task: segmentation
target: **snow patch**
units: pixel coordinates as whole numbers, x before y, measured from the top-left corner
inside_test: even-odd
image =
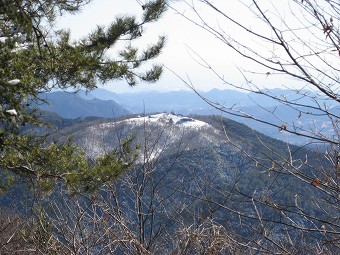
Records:
[[[119,138],[123,139],[127,135],[132,135],[134,138],[134,143],[141,145],[145,151],[137,158],[138,162],[143,163],[155,160],[165,154],[201,147],[218,144],[221,142],[220,132],[208,123],[189,117],[167,113],[162,113],[144,116],[139,116],[115,122],[98,123],[81,130],[80,136],[82,140],[80,145],[85,149],[92,159],[109,151],[119,143]],[[145,137],[148,137],[148,142],[145,142]]]
[[[158,125],[175,125],[184,127],[189,128],[197,129],[210,127],[210,125],[209,124],[202,121],[187,117],[166,113],[159,113],[161,114],[149,115],[144,117],[140,117],[132,118],[125,120],[125,122],[134,124],[153,123],[157,124]]]

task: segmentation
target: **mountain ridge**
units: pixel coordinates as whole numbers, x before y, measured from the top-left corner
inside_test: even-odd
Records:
[[[278,132],[278,128],[255,121],[248,118],[243,118],[221,112],[209,105],[196,94],[192,91],[151,92],[119,93],[111,92],[102,88],[100,88],[89,92],[81,91],[72,96],[86,104],[92,104],[92,107],[78,107],[79,111],[71,116],[69,112],[72,107],[72,99],[69,93],[65,94],[54,94],[58,92],[54,92],[48,95],[53,99],[53,95],[58,95],[60,99],[55,99],[54,101],[62,101],[61,108],[58,113],[62,116],[68,118],[73,118],[91,116],[108,117],[118,117],[129,114],[145,114],[164,111],[187,115],[193,114],[206,115],[222,115],[247,125],[274,138],[282,139],[294,144],[304,144],[311,141],[301,136],[292,136],[285,132],[285,136]],[[245,93],[233,90],[224,90],[214,89],[207,92],[202,92],[202,96],[223,107],[228,111],[228,109],[237,110],[248,113],[259,119],[271,122],[279,127],[284,123],[291,129],[299,128],[304,129],[314,127],[315,131],[319,130],[323,130],[324,135],[329,136],[333,135],[332,126],[328,117],[321,114],[316,118],[313,114],[301,114],[301,112],[306,111],[303,107],[290,107],[290,105],[280,104],[274,100],[258,93]],[[271,94],[278,97],[283,101],[288,100],[292,101],[299,100],[299,103],[314,104],[313,99],[317,96],[309,91],[305,91],[299,92],[307,95],[303,97],[295,92],[290,90],[279,89],[267,90]],[[340,114],[340,106],[335,106],[329,110],[336,114]]]
[[[66,92],[57,91],[50,93],[42,93],[40,97],[43,100],[49,103],[40,103],[35,105],[42,110],[54,112],[61,116],[61,117],[71,119],[71,118],[88,117],[94,116],[95,117],[118,117],[130,114],[130,112],[120,105],[113,100],[103,100],[96,98],[92,98],[91,100],[87,100],[80,96],[79,94]]]

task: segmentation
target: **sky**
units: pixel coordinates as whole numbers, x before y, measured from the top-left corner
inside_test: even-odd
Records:
[[[117,92],[134,92],[152,90],[163,91],[188,90],[188,88],[181,80],[178,76],[187,79],[198,89],[205,91],[215,88],[224,88],[216,76],[201,66],[196,60],[192,51],[199,52],[205,58],[214,63],[217,68],[227,69],[229,65],[236,66],[230,61],[227,65],[224,60],[216,57],[220,55],[221,49],[225,47],[208,35],[202,35],[203,30],[192,24],[179,15],[173,10],[169,9],[160,21],[147,26],[147,33],[143,36],[142,45],[155,41],[159,35],[165,35],[167,38],[166,46],[161,55],[153,62],[165,64],[163,77],[157,83],[149,84],[139,84],[131,89],[124,81],[114,82],[107,85],[103,88]],[[110,0],[93,0],[89,5],[84,7],[81,12],[74,15],[64,15],[58,21],[58,27],[70,29],[74,39],[80,38],[86,35],[98,25],[106,25],[113,21],[114,17],[121,14],[131,14],[139,16],[142,14],[142,9],[137,0],[112,1]],[[179,3],[174,3],[174,7],[185,11],[186,5]]]
[[[131,88],[123,81],[115,82],[105,85],[105,89],[116,92],[134,92],[154,90],[161,91],[190,90],[181,79],[184,79],[192,84],[197,90],[206,91],[214,88],[223,89],[229,88],[214,74],[211,69],[207,68],[202,65],[202,59],[211,65],[211,67],[227,80],[237,84],[242,84],[244,79],[238,68],[240,66],[250,66],[253,64],[245,62],[245,59],[241,58],[212,35],[187,20],[170,8],[161,20],[146,27],[146,33],[141,40],[136,43],[137,47],[142,47],[153,41],[156,41],[159,35],[165,35],[167,38],[167,43],[160,57],[155,60],[156,63],[162,63],[165,67],[163,77],[157,83],[149,84],[139,84],[135,87]],[[113,21],[115,16],[122,14],[130,14],[138,16],[142,15],[142,8],[140,4],[144,0],[126,0],[122,1],[100,0],[93,0],[89,5],[84,7],[81,13],[74,15],[66,15],[61,17],[58,21],[59,28],[67,28],[71,30],[74,39],[79,38],[86,35],[98,25],[106,25]],[[246,6],[232,4],[240,1],[222,1],[226,4],[221,8],[227,8],[230,13],[237,19],[244,21],[260,29],[268,29],[257,24],[258,20],[251,18],[251,13],[247,11]],[[224,30],[236,29],[232,27],[223,27],[218,18],[215,13],[210,13],[205,6],[199,4],[196,6],[199,11],[209,23],[216,27],[222,26]],[[260,70],[259,82],[270,88],[280,86],[280,78],[264,75],[268,70]],[[175,9],[188,16],[193,15],[189,7],[183,2],[179,0],[174,0],[171,4]],[[247,34],[239,35],[247,41]]]

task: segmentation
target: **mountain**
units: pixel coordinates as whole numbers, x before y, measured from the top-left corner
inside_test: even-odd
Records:
[[[185,154],[195,160],[201,161],[203,157],[196,157],[192,155],[207,150],[216,155],[207,161],[220,162],[223,166],[224,171],[229,171],[227,165],[233,165],[236,161],[244,163],[239,165],[237,170],[253,171],[260,173],[261,169],[256,169],[253,161],[245,155],[250,154],[258,159],[265,166],[271,167],[272,159],[281,160],[285,158],[292,160],[305,159],[306,154],[310,155],[309,160],[310,165],[320,165],[320,155],[315,152],[289,144],[262,134],[242,124],[226,118],[218,116],[191,115],[186,116],[168,113],[161,113],[142,116],[138,115],[116,119],[98,119],[91,121],[77,123],[59,130],[51,136],[51,140],[66,141],[71,135],[74,142],[82,147],[90,158],[94,159],[120,146],[121,142],[128,137],[132,137],[132,144],[139,148],[138,164],[147,161],[159,161],[177,155]],[[267,178],[267,174],[263,175],[259,174],[258,178],[263,180]],[[202,162],[197,168],[201,168],[206,162]],[[210,169],[211,172],[217,169]]]
[[[119,94],[115,93],[102,89],[97,89],[88,93],[81,93],[81,96],[87,99],[98,98],[103,100],[112,99],[133,113],[148,113],[153,112],[166,111],[170,112],[172,111],[183,114],[188,114],[195,110],[201,108],[206,107],[206,103],[205,103],[197,97],[197,95],[189,91],[155,92],[157,91],[134,93],[125,93]]]
[[[318,206],[317,199],[322,199],[323,193],[308,182],[301,181],[289,172],[278,170],[291,168],[278,162],[293,162],[297,165],[308,159],[308,164],[302,165],[299,171],[305,175],[311,174],[313,166],[322,167],[322,157],[315,152],[293,146],[266,136],[244,125],[224,117],[192,115],[188,116],[166,113],[133,116],[116,120],[98,120],[73,125],[53,134],[51,140],[66,141],[68,136],[72,136],[74,142],[81,146],[93,162],[99,156],[121,146],[123,140],[129,137],[133,138],[131,145],[137,151],[136,166],[119,179],[115,184],[114,194],[110,190],[103,190],[103,198],[118,197],[112,208],[119,204],[119,210],[124,213],[130,229],[138,229],[139,214],[146,215],[144,225],[152,227],[166,229],[168,235],[173,236],[183,224],[190,226],[211,219],[225,228],[246,239],[253,236],[252,229],[259,227],[256,218],[259,211],[262,218],[274,222],[271,226],[271,238],[280,241],[283,226],[291,221],[310,226],[308,220],[300,216],[298,209],[321,218],[325,215]],[[298,240],[298,230],[290,229],[290,235]],[[290,209],[283,215],[276,205]],[[142,204],[138,215],[134,210],[137,202]],[[316,235],[308,237],[308,242],[312,243],[313,238],[320,238]],[[145,231],[152,236],[153,231],[147,227]],[[298,198],[299,208],[295,209]]]
[[[74,93],[60,92],[54,92],[52,93],[44,93],[39,97],[42,99],[48,101],[49,104],[45,103],[41,103],[37,105],[41,110],[54,112],[64,118],[73,118],[94,116],[99,117],[103,117],[114,118],[129,114],[130,112],[118,104],[113,100],[101,100],[97,98],[94,98],[90,100],[86,100],[79,95]]]
[[[166,161],[170,158],[177,157],[176,161],[182,159],[186,161],[190,158],[192,162],[188,162],[189,165],[193,164],[198,171],[203,173],[207,168],[212,173],[218,172],[224,176],[233,176],[245,172],[252,177],[254,182],[262,182],[273,177],[262,167],[255,167],[254,161],[245,155],[249,154],[258,158],[259,164],[270,168],[273,160],[280,160],[284,159],[295,160],[304,159],[308,155],[310,165],[320,165],[320,155],[315,152],[288,144],[279,140],[268,137],[242,124],[226,118],[217,116],[206,116],[194,115],[186,116],[167,113],[161,113],[142,116],[138,115],[114,120],[110,119],[98,119],[91,121],[77,123],[59,130],[51,136],[51,141],[67,141],[71,135],[74,142],[83,148],[88,156],[93,159],[120,146],[121,142],[128,137],[132,137],[132,147],[140,148],[137,163]],[[299,187],[293,187],[290,191],[295,190]],[[301,188],[306,188],[306,186],[300,184]],[[179,171],[175,166],[173,171]],[[199,160],[200,164],[196,165]]]
[[[180,91],[160,92],[154,91],[134,93],[120,93],[120,94],[108,91],[104,89],[96,89],[96,90],[86,93],[84,91],[79,94],[86,99],[91,99],[96,98],[104,100],[112,99],[133,113],[142,113],[144,112],[149,113],[163,111],[171,112],[171,111],[182,114],[198,113],[198,111],[211,109],[198,95],[191,91]],[[232,90],[222,90],[214,89],[210,91],[202,94],[208,98],[214,101],[224,102],[228,99],[228,103],[235,104],[242,102],[249,102],[248,94]]]
[[[260,93],[245,93],[233,90],[220,90],[216,89],[206,92],[201,92],[199,96],[192,91],[153,92],[127,93],[120,94],[108,91],[104,89],[97,89],[89,92],[81,91],[77,93],[55,92],[43,94],[43,98],[50,102],[50,105],[44,104],[38,106],[42,109],[54,112],[65,118],[75,118],[91,116],[111,118],[115,118],[133,113],[134,114],[160,112],[164,111],[187,115],[191,114],[208,115],[214,114],[221,115],[245,124],[254,129],[270,136],[290,143],[303,145],[310,142],[310,138],[292,135],[287,132],[280,132],[279,128],[246,118],[239,117],[239,116],[222,112],[217,110],[205,102],[200,96],[210,101],[226,108],[226,112],[232,112],[228,108],[241,111],[251,115],[265,122],[269,122],[278,126],[285,124],[288,129],[311,135],[311,130],[316,136],[321,129],[324,137],[331,137],[335,134],[331,119],[326,115],[319,111],[305,108],[301,105],[311,105],[317,107],[325,102],[321,100],[313,100],[318,98],[316,94],[310,91],[300,91],[300,95],[293,91],[280,89],[272,89],[265,92],[281,99],[283,103],[287,100],[293,102],[298,102],[299,106],[293,107],[290,105],[280,104],[275,100]],[[329,109],[334,115],[340,115],[340,106],[335,106]],[[300,114],[307,111],[310,114]]]
[[[221,146],[234,147],[238,145],[254,152],[267,151],[269,156],[274,155],[282,157],[286,156],[289,157],[293,150],[298,150],[294,155],[298,157],[303,156],[311,152],[298,146],[291,145],[279,138],[274,139],[255,130],[243,124],[222,116],[210,115],[187,115],[168,113],[164,113],[144,115],[132,115],[128,117],[122,117],[118,119],[97,119],[90,121],[75,122],[75,124],[60,130],[56,135],[61,139],[70,135],[85,148],[89,148],[89,152],[93,157],[100,155],[92,152],[98,150],[103,150],[108,151],[126,137],[131,135],[135,143],[142,143],[147,138],[153,141],[153,145],[162,147],[163,149],[159,148],[155,151],[162,151],[162,154],[170,154],[174,151],[173,147],[178,149],[178,142],[188,150],[206,147],[212,147]]]
[[[307,229],[314,226],[314,222],[303,216],[302,211],[327,223],[327,216],[323,210],[328,211],[326,202],[320,207],[324,194],[322,189],[318,189],[308,181],[304,182],[298,179],[308,175],[319,177],[315,169],[323,167],[322,157],[315,152],[300,148],[266,136],[242,124],[221,116],[195,115],[184,116],[179,114],[159,113],[109,119],[76,120],[51,135],[50,141],[70,141],[68,137],[72,137],[72,141],[82,147],[94,165],[97,157],[116,149],[120,152],[123,140],[132,138],[130,145],[136,158],[135,164],[130,170],[89,198],[77,200],[73,208],[73,200],[65,193],[49,195],[44,199],[59,202],[50,204],[51,214],[58,212],[52,221],[56,229],[80,224],[85,233],[105,231],[108,223],[115,238],[121,234],[119,226],[129,230],[129,234],[157,244],[163,250],[154,254],[171,254],[167,249],[171,250],[171,241],[176,239],[179,232],[187,228],[198,228],[204,223],[213,222],[219,230],[224,229],[229,234],[243,240],[263,238],[261,228],[265,225],[270,231],[270,239],[278,242],[282,241],[282,229],[293,222]],[[308,245],[321,239],[319,234],[306,232],[301,235],[299,228],[289,228],[289,235],[296,243],[302,240]],[[96,221],[95,229],[85,218],[77,215],[78,209],[82,216],[85,211],[92,215],[103,215],[104,222]],[[300,165],[298,172],[291,164]],[[108,240],[104,244],[112,242],[112,234]],[[65,213],[67,220],[61,220]],[[107,237],[101,234],[100,240]]]
[[[165,113],[160,113],[143,117],[137,116],[117,121],[111,120],[100,120],[86,123],[82,123],[61,130],[57,135],[59,141],[66,140],[68,136],[72,136],[75,142],[84,148],[88,148],[87,154],[94,158],[104,153],[108,152],[113,148],[119,144],[119,142],[128,136],[134,137],[134,143],[140,143],[147,137],[155,147],[149,157],[155,157],[157,153],[164,154],[170,154],[177,149],[179,141],[188,149],[193,149],[203,146],[214,146],[224,142],[221,135],[208,123],[189,117]]]
[[[279,98],[283,103],[273,99],[260,93],[245,93],[233,90],[222,90],[214,89],[207,92],[200,92],[200,95],[213,103],[217,103],[221,106],[225,106],[227,111],[231,107],[235,110],[242,111],[254,116],[258,119],[280,126],[284,123],[292,130],[300,130],[300,132],[308,134],[312,130],[316,135],[321,129],[325,137],[330,137],[335,134],[331,121],[325,114],[319,111],[305,108],[301,105],[309,105],[317,107],[327,102],[320,99],[316,100],[319,96],[313,92],[305,90],[298,93],[290,90],[278,89],[267,90],[266,93]],[[93,98],[106,99],[112,99],[134,114],[158,112],[164,111],[187,115],[189,114],[212,115],[210,114],[222,115],[247,125],[274,138],[281,139],[290,143],[299,144],[306,144],[311,140],[302,136],[294,136],[286,132],[280,133],[278,128],[257,121],[253,121],[249,118],[243,118],[230,114],[220,112],[208,104],[198,95],[191,91],[154,92],[126,93],[119,94],[108,91],[104,89],[97,89],[88,93],[80,92],[80,96],[88,100],[93,100]],[[293,107],[284,104],[285,100],[292,102],[298,102],[300,106]],[[336,115],[340,115],[340,108],[339,106],[329,109]],[[310,114],[300,114],[305,111]]]
[[[200,96],[205,98],[212,102],[218,103],[229,107],[234,106],[241,108],[248,107],[271,107],[279,105],[277,101],[269,97],[262,94],[253,92],[247,93],[234,90],[225,90],[215,89],[205,92],[198,92],[201,96],[191,91],[178,91],[160,92],[154,91],[130,93],[115,93],[101,88],[99,88],[89,92],[81,91],[78,94],[85,99],[90,100],[96,98],[103,100],[113,100],[133,113],[148,113],[160,111],[165,111],[169,112],[174,111],[177,113],[184,114],[197,113],[201,110],[211,110],[211,108]],[[265,92],[283,100],[296,101],[298,100],[300,104],[309,104],[317,106],[314,100],[309,98],[318,98],[316,94],[310,91],[305,90],[300,92],[300,94],[290,90],[280,89],[272,89]],[[317,103],[324,103],[321,99]],[[303,93],[307,96],[302,96]]]

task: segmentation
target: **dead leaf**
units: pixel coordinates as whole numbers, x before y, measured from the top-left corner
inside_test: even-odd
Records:
[[[313,186],[317,187],[319,184],[319,180],[318,179],[314,179],[314,181],[312,183]]]
[[[282,130],[287,130],[287,127],[285,123],[283,123],[279,129],[280,132],[284,131]]]

